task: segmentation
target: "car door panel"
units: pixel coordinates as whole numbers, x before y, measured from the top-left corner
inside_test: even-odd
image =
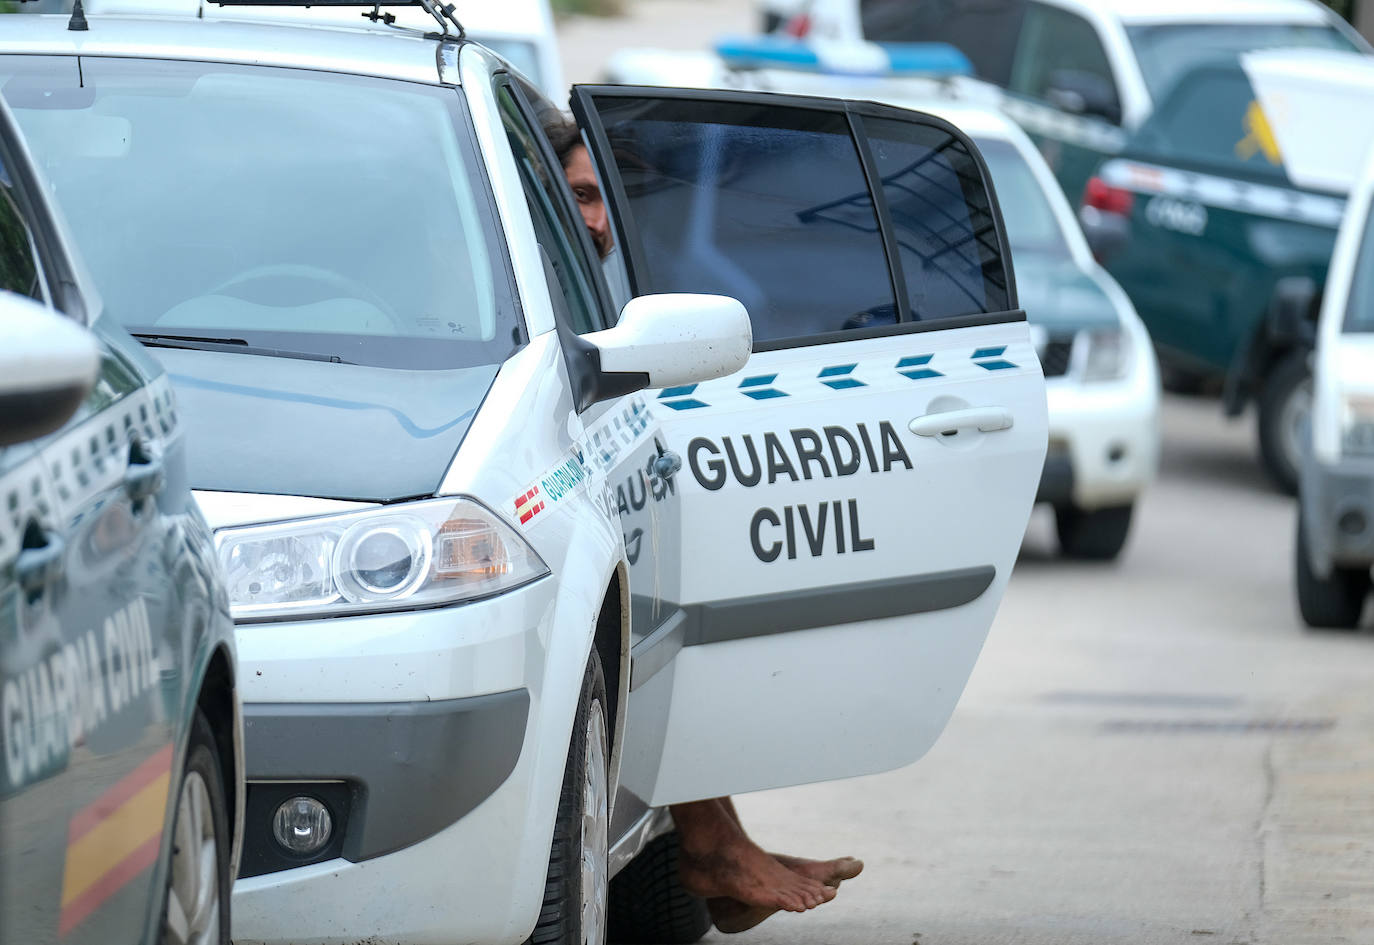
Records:
[[[1024,318],[1018,312],[998,214],[975,148],[944,123],[897,110],[752,94],[578,88],[573,105],[596,147],[637,293],[696,290],[750,296],[756,349],[746,369],[731,377],[653,392],[652,408],[670,448],[681,455],[682,559],[676,600],[686,619],[651,653],[656,675],[637,674],[623,773],[628,787],[655,805],[883,770],[913,761],[931,747],[964,686],[1001,597],[1026,523],[1045,454],[1046,422],[1043,380]],[[893,124],[910,123],[909,143]]]

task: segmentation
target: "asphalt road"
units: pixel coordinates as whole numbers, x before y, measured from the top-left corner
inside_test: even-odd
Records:
[[[1325,633],[1302,630],[1294,606],[1291,567],[1294,503],[1272,492],[1253,459],[1252,423],[1227,424],[1215,402],[1168,399],[1164,419],[1165,446],[1160,479],[1140,505],[1133,535],[1121,561],[1103,567],[1057,560],[1051,517],[1037,509],[1009,589],[978,666],[945,735],[924,761],[887,775],[740,797],[745,823],[768,848],[818,856],[860,855],[868,868],[831,903],[803,916],[778,916],[742,936],[710,935],[709,942],[930,945],[1235,943],[1280,945],[1374,943],[1374,632]]]

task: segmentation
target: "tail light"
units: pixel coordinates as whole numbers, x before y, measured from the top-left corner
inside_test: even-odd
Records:
[[[1098,177],[1092,177],[1087,182],[1083,196],[1083,205],[1092,207],[1103,212],[1129,216],[1134,202],[1134,195],[1131,191],[1111,186]]]
[[[783,31],[786,35],[796,39],[802,39],[809,35],[812,27],[812,19],[809,13],[801,13],[792,17],[786,24]]]

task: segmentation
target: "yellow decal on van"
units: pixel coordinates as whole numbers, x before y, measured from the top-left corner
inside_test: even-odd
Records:
[[[1248,160],[1257,153],[1261,153],[1272,165],[1281,165],[1282,157],[1270,123],[1257,101],[1252,100],[1246,110],[1242,124],[1246,134],[1235,146],[1235,152],[1241,160]]]

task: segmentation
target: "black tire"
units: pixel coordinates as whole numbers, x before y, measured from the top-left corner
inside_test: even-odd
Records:
[[[712,923],[705,900],[689,893],[681,886],[678,873],[679,835],[674,831],[656,838],[612,880],[610,886],[608,943],[621,945],[694,945],[711,929]]]
[[[1128,536],[1133,510],[1133,504],[1087,511],[1071,506],[1056,506],[1055,512],[1057,532],[1062,553],[1066,556],[1088,560],[1112,560],[1118,556]]]
[[[177,800],[173,808],[172,841],[172,855],[167,867],[159,941],[164,945],[177,945],[183,938],[174,930],[169,910],[172,905],[172,892],[178,869],[178,858],[183,854],[179,846],[181,801],[193,776],[198,776],[205,786],[215,841],[217,858],[216,877],[218,900],[218,945],[229,945],[231,924],[230,910],[232,878],[230,874],[230,859],[232,840],[225,786],[213,731],[202,710],[197,709],[194,717],[183,768],[177,783]]]
[[[559,801],[542,906],[537,925],[524,945],[584,945],[582,905],[582,870],[584,783],[588,762],[587,754],[588,731],[598,707],[607,726],[605,684],[598,655],[594,649],[588,660],[572,734]],[[602,759],[610,758],[608,729],[603,728]],[[609,892],[604,887],[595,893],[603,907]],[[604,921],[601,941],[587,941],[585,945],[604,945]],[[606,877],[606,866],[603,862],[601,876]]]
[[[1372,588],[1369,568],[1334,568],[1326,579],[1319,578],[1312,568],[1302,519],[1300,515],[1295,546],[1295,563],[1296,585],[1300,615],[1307,625],[1314,628],[1352,630],[1358,627],[1366,598]]]
[[[1304,398],[1310,406],[1311,377],[1306,350],[1290,352],[1278,362],[1265,380],[1258,404],[1257,430],[1261,463],[1278,489],[1286,495],[1297,495],[1300,459],[1293,430],[1287,427],[1293,421],[1292,410],[1302,411],[1301,401],[1295,403],[1293,398]]]

